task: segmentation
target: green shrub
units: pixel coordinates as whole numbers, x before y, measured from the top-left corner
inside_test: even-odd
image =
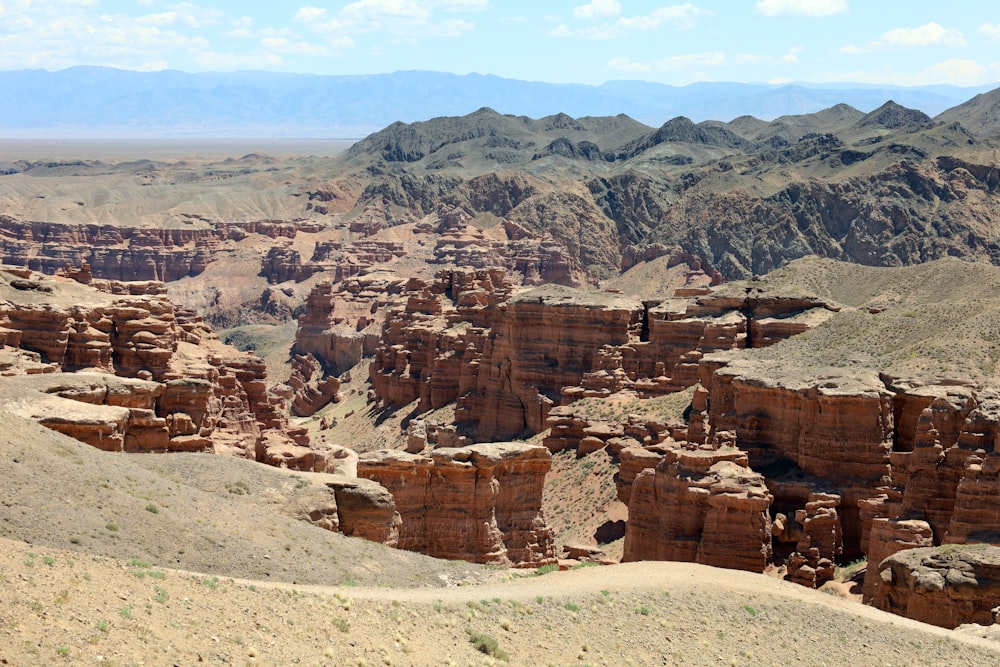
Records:
[[[467,629],[466,631],[474,648],[484,654],[503,661],[509,661],[509,654],[500,648],[497,640],[487,634]]]

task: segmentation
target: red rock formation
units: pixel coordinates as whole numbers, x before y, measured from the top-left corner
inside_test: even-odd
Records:
[[[95,277],[118,280],[155,280],[168,281],[202,272],[211,260],[222,237],[216,229],[146,229],[112,226],[24,222],[0,215],[0,253],[3,263],[26,267],[36,271],[52,274],[69,265],[79,266],[87,263]]]
[[[511,286],[502,270],[469,270],[441,271],[431,285],[410,281],[406,306],[388,311],[383,327],[381,343],[376,349],[370,372],[376,395],[383,404],[400,406],[420,398],[420,410],[435,409],[455,400],[458,396],[474,389],[480,354],[486,343],[484,326],[497,304],[508,295]]]
[[[340,530],[344,535],[360,537],[394,547],[398,546],[400,519],[392,494],[382,486],[367,479],[335,478],[327,482],[327,486],[333,490],[336,500]]]
[[[877,583],[872,603],[877,608],[913,619],[947,628],[954,628],[964,623],[992,624],[998,600],[996,592],[1000,587],[1000,547],[980,545],[950,546],[941,548],[925,548],[904,550],[883,560],[878,567]]]
[[[323,376],[321,367],[313,355],[296,355],[292,360],[293,371],[288,383],[294,393],[290,407],[292,414],[305,417],[310,416],[331,402],[337,402],[343,398],[339,393],[340,381],[336,376]]]
[[[610,293],[581,293],[549,286],[524,293],[498,306],[492,330],[479,360],[476,390],[460,397],[456,411],[456,421],[475,421],[477,438],[485,440],[514,436],[525,431],[540,432],[550,409],[561,402],[561,388],[579,384],[584,374],[592,369],[596,350],[602,345],[624,345],[639,338],[644,310],[640,302]]]
[[[870,604],[874,598],[879,579],[879,566],[887,558],[903,550],[933,546],[932,530],[926,521],[911,519],[891,519],[880,516],[871,523],[866,552],[868,561],[863,586],[863,602]]]
[[[270,284],[274,284],[289,281],[301,281],[306,279],[318,270],[318,267],[303,267],[300,253],[296,249],[277,246],[272,246],[262,258],[260,275],[265,276]]]
[[[337,375],[356,365],[363,357],[372,355],[379,340],[377,332],[364,330],[371,322],[370,317],[372,312],[398,297],[407,281],[395,277],[382,275],[353,279],[335,286],[328,282],[318,283],[311,291],[307,298],[305,313],[300,317],[293,351],[298,354],[312,354],[330,375]],[[362,316],[356,315],[359,311],[364,312]]]
[[[215,258],[221,243],[227,240],[240,240],[251,234],[259,234],[272,239],[294,239],[299,232],[320,232],[323,224],[305,220],[280,221],[272,220],[220,223],[209,223],[211,227],[150,228],[89,224],[67,224],[48,222],[27,222],[0,215],[0,262],[23,267],[46,274],[54,274],[69,266],[88,266],[92,278],[122,281],[172,281],[202,273]],[[279,261],[276,257],[269,265],[280,273],[287,273],[288,262]],[[308,269],[304,267],[297,275],[299,280]]]
[[[758,345],[768,345],[823,319],[833,307],[814,299],[704,297],[645,303],[608,293],[561,290],[552,286],[507,298],[509,282],[501,289],[496,277],[483,272],[453,271],[443,283],[441,274],[433,284],[409,285],[407,306],[389,311],[371,371],[376,395],[383,404],[404,405],[419,398],[421,412],[456,401],[456,419],[483,441],[541,430],[550,408],[586,396],[606,396],[618,391],[632,391],[644,397],[679,391],[697,382],[700,359],[708,352],[742,347],[753,339],[747,335],[747,322],[759,334]],[[472,322],[472,327],[455,329],[456,320]]]
[[[198,451],[212,448],[252,457],[262,448],[262,432],[271,432],[267,441],[288,440],[307,445],[305,434],[289,428],[266,391],[265,362],[221,343],[202,320],[188,309],[175,307],[157,288],[146,284],[131,286],[98,279],[84,285],[70,279],[0,272],[0,322],[5,330],[4,344],[15,345],[47,362],[52,370],[94,369],[108,374],[95,377],[60,375],[62,385],[29,386],[32,392],[41,392],[33,411],[42,423],[102,448],[123,451]],[[4,400],[15,403],[25,398],[5,391]]]
[[[633,486],[639,474],[648,469],[653,471],[664,458],[663,451],[656,451],[637,446],[626,446],[619,453],[620,460],[618,473],[615,479],[618,499],[627,505],[630,501]]]
[[[399,530],[399,547],[437,557],[489,563],[535,566],[554,561],[553,543],[541,513],[541,497],[545,474],[551,466],[551,456],[544,447],[520,443],[490,443],[458,448],[438,448],[425,455],[391,451],[361,455],[358,466],[358,476],[379,482],[392,493],[402,521]]]
[[[988,543],[1000,546],[1000,452],[993,451],[985,454],[974,454],[967,459],[964,474],[956,489],[954,509],[950,519],[947,532],[942,540],[943,544]]]
[[[646,469],[639,473],[633,482],[629,502],[629,519],[626,531],[623,561],[648,560],[674,560],[696,562],[715,566],[761,572],[771,561],[771,521],[768,510],[773,499],[764,483],[764,477],[748,468],[745,453],[731,448],[689,450],[671,447],[654,470]]]
[[[843,552],[842,528],[837,511],[841,498],[837,494],[814,492],[809,495],[805,508],[796,512],[795,521],[801,528],[801,537],[787,562],[788,578],[792,581],[811,588],[818,588],[824,583],[833,579],[835,572],[834,565]]]
[[[889,480],[893,430],[892,397],[874,372],[849,374],[832,371],[823,377],[808,380],[784,379],[779,368],[762,368],[736,360],[717,371],[711,359],[702,369],[702,382],[710,391],[710,419],[712,431],[731,430],[736,434],[737,445],[748,453],[751,467],[757,470],[793,468],[834,488],[841,498],[838,514],[844,533],[845,557],[854,557],[859,553],[862,528],[858,512],[858,501],[872,496]],[[777,505],[796,505],[801,500],[776,496]]]

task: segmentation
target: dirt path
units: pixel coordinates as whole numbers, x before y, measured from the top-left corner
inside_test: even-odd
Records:
[[[504,582],[445,588],[326,587],[240,580],[156,568],[136,559],[121,561],[0,540],[0,659],[8,665],[76,664],[145,665],[235,664],[240,665],[588,665],[848,665],[1000,665],[1000,644],[894,617],[830,595],[814,592],[769,577],[682,563],[637,563],[519,577]]]

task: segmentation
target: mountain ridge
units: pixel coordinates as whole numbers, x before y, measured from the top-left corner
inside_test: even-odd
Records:
[[[855,84],[760,84],[703,82],[680,87],[641,81],[611,81],[598,86],[521,81],[491,75],[409,71],[372,75],[319,75],[252,71],[193,73],[171,70],[144,72],[89,66],[56,71],[20,70],[0,72],[0,87],[7,93],[8,110],[0,121],[0,136],[22,137],[62,135],[67,137],[194,136],[334,136],[359,138],[397,121],[413,122],[431,117],[464,115],[487,105],[501,112],[538,118],[563,113],[573,117],[627,115],[655,128],[682,114],[697,123],[706,120],[730,120],[746,114],[769,120],[784,115],[816,112],[842,102],[866,112],[890,99],[933,116],[990,89],[934,86],[909,88]]]

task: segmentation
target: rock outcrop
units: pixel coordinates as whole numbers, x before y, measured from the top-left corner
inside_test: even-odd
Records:
[[[541,512],[541,497],[545,474],[551,466],[551,456],[545,447],[520,443],[488,443],[459,448],[435,448],[425,455],[391,451],[362,454],[358,464],[358,475],[377,482],[391,491],[400,519],[398,547],[442,558],[533,567],[554,561],[554,545]]]
[[[461,397],[456,408],[456,421],[476,422],[476,438],[487,440],[516,436],[524,432],[536,433],[542,430],[550,409],[562,401],[562,387],[578,385],[584,374],[592,370],[596,353],[603,345],[621,346],[640,338],[644,311],[641,302],[611,293],[582,293],[546,286],[514,297],[497,307],[491,332],[482,350],[475,390]]]
[[[386,488],[371,480],[360,478],[336,478],[325,483],[333,492],[338,510],[339,531],[348,536],[356,536],[395,547],[399,546],[399,529],[401,521],[393,496]]]
[[[406,305],[389,310],[371,370],[376,397],[385,405],[401,406],[418,399],[421,412],[456,401],[456,421],[477,439],[487,441],[542,431],[552,408],[583,397],[606,397],[625,390],[647,398],[679,391],[698,382],[701,357],[714,351],[767,346],[814,326],[834,313],[836,307],[815,298],[738,298],[707,295],[646,302],[609,292],[584,292],[550,285],[512,295],[512,285],[498,270],[454,271],[441,273],[433,284],[408,285]]]
[[[324,281],[317,284],[308,294],[305,312],[300,316],[293,351],[300,355],[310,354],[318,360],[329,375],[337,375],[351,368],[364,358],[373,354],[379,339],[372,314],[390,303],[394,303],[403,291],[406,281],[390,274],[377,274],[348,280],[338,284]]]
[[[174,305],[159,289],[146,283],[132,284],[93,279],[86,286],[73,280],[13,270],[0,272],[0,326],[4,332],[4,354],[35,360],[32,364],[11,365],[1,398],[8,408],[103,449],[119,451],[217,451],[265,459],[268,446],[307,445],[305,433],[291,428],[266,389],[266,370],[263,360],[223,344],[194,312]],[[282,457],[286,465],[298,466],[298,458]],[[310,460],[307,469],[324,468]]]
[[[339,392],[340,382],[336,376],[323,376],[319,362],[311,355],[296,355],[292,360],[292,374],[287,383],[293,392],[290,410],[293,415],[305,417],[311,416],[331,402],[338,402],[343,399]]]
[[[623,561],[648,560],[676,560],[702,563],[713,566],[762,572],[771,560],[771,521],[769,510],[772,500],[763,476],[747,467],[746,453],[735,449],[691,450],[678,447],[668,449],[655,469],[645,469],[636,476],[631,489]]]
[[[982,545],[944,546],[946,547],[907,549],[887,558],[878,565],[878,579],[872,602],[879,609],[942,627],[953,628],[965,623],[994,624],[1000,588],[1000,547]]]

